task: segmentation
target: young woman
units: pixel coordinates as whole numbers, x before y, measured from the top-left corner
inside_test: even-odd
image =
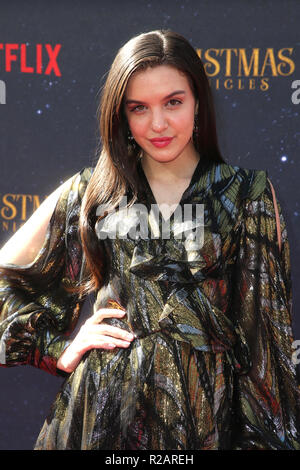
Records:
[[[202,63],[192,46],[177,33],[159,30],[137,36],[122,47],[115,58],[103,89],[99,111],[102,148],[96,167],[83,169],[54,192],[1,250],[1,319],[0,328],[3,365],[29,364],[66,377],[37,440],[35,449],[178,449],[299,449],[299,395],[292,355],[290,262],[285,221],[266,171],[246,169],[226,164],[218,148],[213,103],[209,86]],[[89,293],[96,294],[90,318],[80,323],[80,310]],[[192,208],[188,220],[181,217],[187,207]],[[163,236],[167,224],[169,236]]]

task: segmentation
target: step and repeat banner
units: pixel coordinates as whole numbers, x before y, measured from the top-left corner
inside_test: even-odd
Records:
[[[185,36],[192,44],[203,61],[215,99],[220,146],[224,157],[228,163],[242,167],[268,170],[286,218],[291,249],[293,291],[294,339],[300,341],[300,205],[300,158],[300,40],[299,31],[300,1],[200,0],[71,0],[40,0],[34,1],[0,0],[0,241],[1,246],[17,231],[47,196],[61,183],[85,166],[93,166],[99,141],[96,114],[100,90],[113,59],[119,48],[134,35],[155,29],[171,29]],[[31,449],[62,381],[40,370],[28,367],[0,368],[0,449]]]

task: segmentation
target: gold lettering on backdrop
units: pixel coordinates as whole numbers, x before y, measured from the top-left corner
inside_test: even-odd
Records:
[[[1,205],[0,212],[0,222],[2,226],[2,231],[9,232],[14,232],[20,228],[32,214],[40,205],[40,195],[20,194],[16,194],[8,193],[4,194],[0,200]]]
[[[273,48],[223,48],[195,49],[203,62],[205,71],[209,79],[211,86],[217,90],[224,89],[229,90],[233,89],[244,90],[258,90],[265,91],[269,89],[270,85],[270,79],[281,76],[285,77],[294,73],[295,69],[295,63],[292,58],[293,48],[286,47],[276,50]]]
[[[272,48],[268,48],[266,53],[265,56],[262,68],[260,74],[262,76],[264,76],[266,67],[268,66],[272,69],[271,70],[273,76],[277,76],[278,75],[275,61],[274,52]]]
[[[239,77],[243,75],[248,77],[251,73],[251,69],[253,69],[252,72],[252,76],[258,76],[259,62],[259,50],[260,49],[257,48],[253,49],[253,50],[249,61],[248,62],[246,51],[246,49],[240,49],[239,51],[238,64],[238,74],[237,74]]]
[[[249,82],[249,88],[250,90],[255,89],[255,81],[254,79],[250,79]]]
[[[207,61],[204,66],[207,76],[213,76],[217,75],[220,71],[220,66],[219,62],[210,55],[211,51],[215,51],[216,55],[218,55],[218,50],[216,49],[209,49],[205,51],[205,58]],[[210,74],[210,69],[213,65],[215,66],[215,70],[211,73]]]
[[[222,56],[223,52],[225,52],[226,60],[225,65],[226,63],[225,76],[231,76],[231,62],[232,64],[231,58],[231,54],[232,50],[237,56],[238,50],[236,49],[222,49],[220,51]]]
[[[286,57],[283,53],[283,51],[289,51],[287,52],[291,55],[293,51],[293,48],[283,48],[279,50],[278,55],[279,59],[283,60],[281,61],[283,62],[279,63],[277,69],[279,74],[285,76],[291,75],[294,72],[295,68],[295,63],[290,58]],[[290,67],[290,68],[288,72],[287,73],[283,73],[285,72],[281,69],[287,66],[288,63]]]
[[[242,80],[240,79],[238,79],[238,89],[241,90],[245,88]]]
[[[256,79],[254,78],[245,79],[239,78],[236,80],[230,79],[220,80],[219,78],[213,79],[209,78],[210,85],[215,87],[215,89],[219,89],[223,88],[227,90],[235,89],[242,90],[246,89],[251,90],[259,89],[265,92],[269,87],[269,78]]]
[[[11,202],[9,200],[10,196],[14,201],[16,195],[12,194],[7,194],[3,196],[3,201],[5,205],[2,209],[1,207],[1,217],[2,217],[7,220],[10,220],[15,218],[17,213],[17,210],[14,204]]]
[[[224,85],[226,89],[232,89],[233,87],[233,83],[232,79],[227,79],[224,81]]]
[[[2,224],[2,231],[8,232],[12,232],[12,233],[17,231],[25,222],[17,224],[15,221],[11,223],[3,221]]]
[[[34,212],[39,206],[40,205],[39,198],[40,197],[36,196],[21,194],[23,195],[17,195],[16,201],[17,200],[21,199],[21,220],[26,220],[27,218],[27,200],[28,198],[30,202],[33,201],[32,208],[32,212]]]
[[[267,78],[263,78],[261,81],[261,85],[260,89],[263,91],[267,90],[269,87],[268,79]]]
[[[29,198],[29,200],[32,200],[32,196],[30,195],[17,195],[16,201],[17,200],[21,199],[21,220],[26,220],[27,206],[27,198]]]

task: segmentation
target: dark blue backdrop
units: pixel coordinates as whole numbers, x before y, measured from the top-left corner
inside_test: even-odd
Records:
[[[130,38],[138,33],[160,28],[170,28],[186,36],[196,49],[200,49],[211,83],[216,103],[220,144],[224,157],[229,163],[249,168],[267,169],[280,201],[286,218],[291,248],[294,307],[294,339],[300,339],[299,296],[299,271],[300,267],[299,244],[299,143],[300,139],[299,118],[300,105],[292,102],[292,83],[300,77],[299,67],[300,53],[299,22],[300,5],[298,1],[218,0],[99,0],[22,1],[12,0],[0,2],[0,103],[0,145],[1,167],[0,208],[0,240],[3,244],[31,213],[35,205],[67,178],[85,166],[93,165],[95,149],[98,143],[96,113],[100,85],[119,47]],[[29,367],[0,369],[0,449],[31,449],[61,383],[60,379]],[[46,74],[50,54],[53,58],[54,54],[50,73]],[[16,58],[10,64],[9,49]]]

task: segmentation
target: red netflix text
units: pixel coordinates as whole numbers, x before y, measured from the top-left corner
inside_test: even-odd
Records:
[[[57,76],[62,76],[57,62],[58,55],[61,48],[61,44],[57,44],[53,46],[49,44],[39,44],[33,45],[10,43],[12,44],[6,44],[0,43],[0,72],[2,71],[9,72],[18,70],[22,73],[50,75],[52,73]],[[27,55],[30,47],[30,61]]]

